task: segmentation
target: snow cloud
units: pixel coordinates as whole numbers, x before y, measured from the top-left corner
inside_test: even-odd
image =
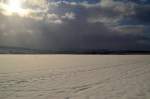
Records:
[[[147,13],[150,13],[150,4],[148,1],[138,0],[93,0],[96,2],[90,2],[90,0],[80,0],[76,1],[68,0],[24,0],[23,8],[31,12],[25,16],[19,16],[15,14],[10,16],[7,16],[3,13],[4,11],[2,4],[2,2],[0,6],[0,21],[1,19],[0,28],[1,33],[0,36],[0,41],[1,41],[0,45],[5,45],[3,44],[18,46],[33,47],[41,49],[68,49],[66,50],[73,49],[132,49],[150,50],[150,43],[146,43],[149,42],[150,42],[149,28],[150,24],[150,15]],[[145,43],[139,43],[141,40],[144,41],[147,39]],[[21,43],[15,43],[19,41]]]

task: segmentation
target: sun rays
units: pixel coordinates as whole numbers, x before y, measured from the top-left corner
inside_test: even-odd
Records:
[[[9,0],[5,3],[1,3],[1,7],[3,10],[3,14],[4,14],[8,16],[14,15],[23,16],[27,16],[29,13],[29,9],[27,9],[23,8],[23,5],[24,1],[22,0]]]
[[[9,0],[7,6],[8,4],[8,6],[7,10],[12,13],[16,13],[20,14],[22,10],[22,4],[21,0]]]

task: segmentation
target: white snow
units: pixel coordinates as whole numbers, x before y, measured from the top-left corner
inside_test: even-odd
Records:
[[[126,56],[118,55],[60,55],[0,55],[0,99],[150,99],[150,55],[124,55]]]

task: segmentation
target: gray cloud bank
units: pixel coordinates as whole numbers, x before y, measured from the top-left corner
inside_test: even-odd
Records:
[[[150,14],[149,16],[150,10],[150,4],[139,4],[131,0],[131,1],[126,2],[119,0],[101,0],[97,3],[80,2],[58,1],[49,1],[45,3],[47,5],[43,6],[37,4],[33,5],[28,5],[32,11],[30,15],[22,17],[15,14],[11,16],[7,16],[2,13],[0,13],[0,45],[15,46],[25,47],[29,48],[46,49],[69,50],[90,49],[119,49],[142,50],[150,50]],[[3,9],[0,9],[0,12],[4,12]],[[35,6],[40,9],[34,8]]]

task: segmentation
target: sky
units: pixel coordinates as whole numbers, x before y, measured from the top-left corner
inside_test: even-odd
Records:
[[[19,0],[19,5],[17,0],[15,0],[17,7],[14,7],[15,3],[7,3],[11,1],[1,0],[0,7],[0,46],[11,46],[28,48],[50,50],[87,50],[92,49],[96,50],[100,49],[121,50],[145,50],[150,51],[150,1],[148,0]]]

